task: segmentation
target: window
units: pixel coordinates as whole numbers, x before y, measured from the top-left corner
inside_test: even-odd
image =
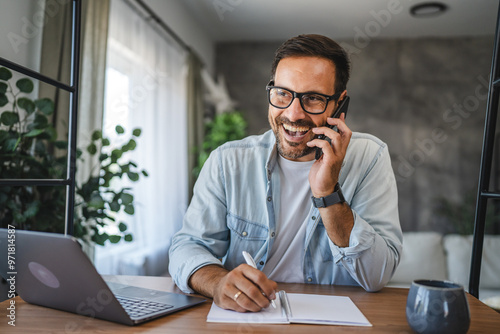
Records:
[[[126,222],[135,240],[104,247],[96,247],[95,264],[100,274],[126,274],[159,275],[166,273],[168,264],[167,256],[171,238],[182,225],[182,218],[187,207],[188,196],[187,143],[187,108],[186,83],[187,77],[186,52],[152,26],[136,11],[122,1],[112,1],[110,15],[106,78],[105,103],[103,126],[104,135],[111,139],[113,145],[118,139],[114,130],[116,125],[121,125],[129,134],[135,128],[141,128],[142,134],[137,140],[137,147],[127,158],[136,163],[150,175],[136,183],[132,183],[125,185],[133,188],[135,211],[134,216],[123,215],[119,219]]]

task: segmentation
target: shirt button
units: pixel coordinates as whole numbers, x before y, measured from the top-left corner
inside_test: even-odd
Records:
[[[264,261],[260,261],[259,263],[260,265],[264,265]]]
[[[248,234],[245,230],[243,233],[242,231],[242,236],[246,237]]]
[[[312,282],[312,278],[310,277],[308,278],[307,279],[308,282]]]
[[[268,198],[267,196],[267,201],[271,202],[272,201],[272,197],[270,195]]]
[[[271,237],[274,237],[275,236],[275,232],[272,232],[271,235]]]
[[[316,220],[316,216],[312,216],[312,220]]]

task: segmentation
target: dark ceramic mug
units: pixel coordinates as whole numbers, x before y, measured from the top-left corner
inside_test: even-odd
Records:
[[[463,334],[468,331],[470,323],[469,305],[462,285],[450,282],[435,280],[415,280],[411,285],[407,300],[406,315],[407,320],[411,328],[417,333],[432,334],[436,333],[443,334]]]

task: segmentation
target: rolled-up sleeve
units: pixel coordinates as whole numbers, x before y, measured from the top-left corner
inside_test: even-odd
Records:
[[[193,292],[188,283],[190,276],[201,267],[212,264],[222,265],[220,260],[227,251],[229,240],[229,232],[226,222],[226,201],[219,161],[219,155],[216,149],[206,162],[195,185],[193,197],[183,221],[183,226],[179,232],[174,235],[169,252],[169,272],[177,286],[184,292],[189,293]]]
[[[335,262],[340,262],[353,278],[367,291],[377,291],[384,287],[391,278],[400,260],[400,255],[402,248],[402,233],[399,219],[398,206],[398,199],[396,183],[387,147],[384,143],[377,151],[355,188],[348,189],[351,195],[350,204],[354,219],[354,225],[351,232],[349,246],[341,248],[330,241],[330,246]]]

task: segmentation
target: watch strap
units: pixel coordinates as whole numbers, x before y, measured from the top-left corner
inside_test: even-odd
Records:
[[[330,206],[339,203],[341,203],[346,202],[339,184],[337,183],[332,194],[329,195],[324,197],[317,198],[313,196],[311,197],[313,204],[314,207],[318,208],[322,208]]]

